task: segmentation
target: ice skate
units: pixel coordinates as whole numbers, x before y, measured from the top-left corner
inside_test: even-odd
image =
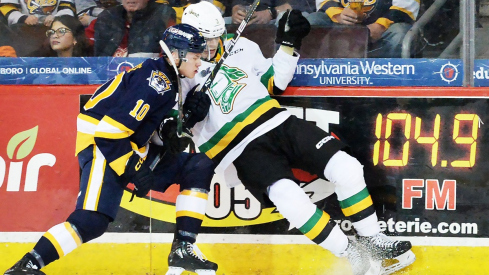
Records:
[[[168,262],[169,268],[166,275],[180,275],[184,271],[189,271],[197,273],[199,275],[215,275],[218,265],[215,263],[207,260],[203,254],[200,251],[197,246],[189,242],[177,240],[173,242],[170,254],[169,253]]]
[[[416,258],[414,253],[410,250],[405,253],[393,259],[388,259],[383,261],[381,269],[381,275],[386,275],[391,274],[406,267],[410,265],[414,262]]]
[[[24,257],[20,260],[13,266],[4,273],[4,275],[45,275],[45,273],[40,270],[37,269],[40,267],[38,267],[32,263],[30,259],[26,257]]]
[[[370,259],[367,254],[363,251],[357,242],[353,240],[348,240],[348,245],[346,250],[339,256],[343,257],[347,257],[348,261],[349,261],[353,271],[353,275],[379,275],[381,271],[381,262],[379,261],[376,262]]]
[[[389,239],[386,235],[380,233],[376,235],[367,237],[363,236],[357,236],[357,240],[364,250],[371,255],[372,259],[376,261],[381,260],[383,261],[382,268],[382,275],[390,274],[403,268],[408,266],[414,262],[416,257],[412,251],[410,250],[412,246],[409,241],[394,241]]]

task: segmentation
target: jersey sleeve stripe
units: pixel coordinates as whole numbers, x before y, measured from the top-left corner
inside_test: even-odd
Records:
[[[98,120],[87,115],[79,114],[77,118],[77,128],[76,147],[75,156],[90,145],[95,144],[94,136],[96,127],[99,122]]]
[[[376,23],[377,23],[385,27],[386,29],[389,28],[390,25],[394,23],[394,22],[390,20],[387,18],[382,17],[378,19],[377,18]]]
[[[84,110],[88,110],[94,107],[97,103],[113,94],[119,86],[122,81],[123,77],[125,73],[123,72],[115,77],[112,81],[110,85],[103,91],[99,93],[98,94],[98,89],[95,91],[94,96],[91,97],[89,101],[85,104],[84,109]]]
[[[127,136],[131,135],[135,132],[134,131],[130,129],[123,124],[117,121],[106,115],[100,122],[97,127],[96,132],[101,132],[117,134],[118,133],[127,133]]]
[[[328,8],[325,12],[330,18],[333,22],[337,23],[338,21],[336,19],[332,18],[339,13],[340,15],[344,8],[334,7],[330,7],[332,8]]]
[[[76,140],[76,145],[75,156],[76,156],[83,150],[89,146],[93,144],[95,144],[94,136],[93,134],[89,134],[78,131],[77,133]]]
[[[267,96],[265,99],[268,99],[258,106],[252,105],[252,110],[249,109],[243,113],[239,115],[231,122],[229,122],[220,130],[206,143],[199,147],[200,152],[205,152],[207,156],[211,159],[218,154],[230,144],[233,140],[240,132],[244,128],[248,125],[252,124],[256,120],[263,114],[272,108],[280,106],[276,100],[274,100]],[[203,151],[201,147],[205,149]],[[214,144],[211,142],[215,142]]]
[[[87,115],[83,114],[79,114],[78,117],[78,119],[81,119],[77,122],[79,123],[83,121],[87,122],[91,124],[96,125],[99,123],[99,120]]]
[[[123,174],[124,173],[127,162],[132,155],[133,153],[132,151],[128,153],[109,163],[110,166],[119,176]]]
[[[226,8],[226,6],[222,3],[220,1],[214,0],[213,3],[221,12],[222,15],[225,12]]]
[[[270,95],[271,94],[273,93],[273,82],[274,70],[273,66],[269,66],[271,67],[261,76],[260,80],[262,84],[266,87]],[[269,81],[272,80],[272,82]]]
[[[8,13],[12,11],[17,10],[18,12],[19,8],[15,6],[17,5],[11,4],[5,4],[0,6],[0,12],[2,12],[7,18]]]

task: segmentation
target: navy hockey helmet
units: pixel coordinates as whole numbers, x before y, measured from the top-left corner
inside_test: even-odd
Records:
[[[206,41],[202,33],[197,29],[187,24],[178,24],[171,27],[167,28],[163,34],[162,40],[168,47],[170,51],[177,50],[180,60],[186,61],[185,57],[188,52],[201,53],[205,50],[206,46]]]

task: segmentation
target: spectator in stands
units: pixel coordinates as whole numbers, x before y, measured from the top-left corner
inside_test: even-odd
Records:
[[[188,5],[193,4],[200,2],[200,0],[159,0],[156,2],[166,3],[170,5],[175,11],[176,15],[176,24],[177,24],[181,23],[181,19],[183,14],[183,12]]]
[[[8,27],[7,21],[6,19],[0,11],[0,57],[17,57],[17,55],[15,50],[12,46],[12,38],[13,34],[12,30]]]
[[[120,1],[116,0],[75,0],[76,7],[77,13],[78,18],[84,27],[88,27],[92,21],[98,17],[98,16],[103,10],[120,4]]]
[[[167,27],[175,24],[175,12],[170,5],[157,3],[149,0],[122,0],[122,4],[105,10],[99,15],[94,26],[94,56],[141,57],[159,57],[161,49],[159,43],[160,38]]]
[[[349,7],[349,0],[340,1],[332,0],[326,0],[320,4],[317,12],[310,14],[307,18],[312,25],[317,25],[334,26],[335,24],[350,25],[360,24],[366,26],[369,30],[370,35],[368,49],[368,57],[383,58],[400,58],[402,51],[402,42],[404,37],[412,26],[416,19],[419,11],[419,0],[394,0],[390,1],[386,0],[369,1],[365,1],[363,8],[361,13],[357,13]]]
[[[314,0],[286,0],[286,2],[280,6],[276,8],[277,10],[277,19],[274,21],[278,28],[278,22],[284,13],[288,10],[297,10],[301,11],[303,16],[307,16],[312,13],[317,11],[316,10],[316,1]]]
[[[264,24],[275,23],[275,19],[277,18],[277,14],[285,12],[287,9],[291,9],[291,5],[284,0],[262,0],[256,10],[249,23],[250,24]],[[240,24],[244,18],[247,12],[248,7],[252,4],[253,0],[232,0],[232,13],[231,18],[233,24]]]
[[[85,57],[89,55],[88,41],[86,37],[83,25],[73,16],[64,15],[55,18],[50,28],[46,33],[47,38],[48,36],[51,53],[47,56],[68,57]]]
[[[74,0],[45,1],[45,4],[41,5],[35,0],[0,0],[0,10],[7,19],[9,26],[20,23],[31,25],[43,24],[46,26],[50,26],[56,16],[67,15],[75,16],[76,10]]]
[[[181,19],[184,11],[190,4],[195,4],[201,2],[200,0],[156,0],[157,3],[169,4],[175,11],[176,15],[176,24],[180,24],[181,23]],[[205,1],[209,2],[213,4],[220,10],[221,14],[224,14],[228,5],[227,2],[230,2],[231,0],[201,0],[204,1]]]

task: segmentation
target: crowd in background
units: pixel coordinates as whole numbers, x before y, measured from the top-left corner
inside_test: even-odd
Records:
[[[156,57],[160,55],[160,48],[158,42],[167,27],[179,23],[185,7],[201,0],[0,0],[0,56],[68,57],[73,56]],[[314,28],[344,28],[353,27],[362,28],[366,34],[366,57],[389,58],[400,58],[402,42],[406,34],[419,16],[433,1],[405,0],[365,0],[360,10],[350,7],[350,2],[356,0],[262,0],[250,22],[256,25],[274,25],[287,9],[299,9]],[[252,0],[210,0],[223,15],[228,26],[241,23]],[[425,47],[429,40],[437,40],[440,32],[426,32],[428,37],[424,37]],[[458,6],[449,8],[452,14],[458,14]],[[458,22],[452,21],[452,28],[458,30]],[[445,15],[441,12],[440,19]]]

